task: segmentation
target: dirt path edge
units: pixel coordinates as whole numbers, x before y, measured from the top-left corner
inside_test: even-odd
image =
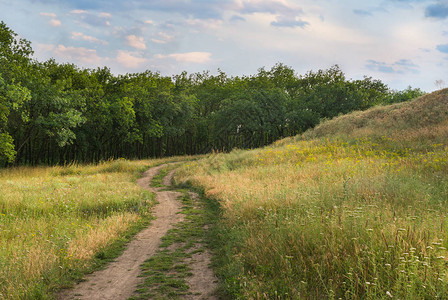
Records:
[[[128,245],[125,251],[113,262],[105,269],[93,273],[86,276],[86,280],[78,284],[73,289],[62,291],[57,298],[61,300],[78,299],[92,300],[101,299],[118,300],[130,298],[142,280],[138,276],[140,272],[140,265],[149,257],[155,254],[161,242],[161,239],[174,224],[183,220],[184,216],[178,213],[181,209],[181,204],[176,200],[181,193],[170,191],[158,191],[158,189],[149,187],[153,177],[159,173],[161,169],[167,166],[167,163],[150,169],[144,173],[142,177],[136,181],[143,188],[156,193],[156,201],[159,203],[153,207],[153,215],[157,218],[151,222],[150,226],[138,233],[135,237]],[[171,178],[163,182],[170,184]]]

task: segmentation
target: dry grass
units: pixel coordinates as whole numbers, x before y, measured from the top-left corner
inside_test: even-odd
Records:
[[[178,175],[178,180],[187,180],[205,189],[206,195],[219,199],[223,208],[223,225],[228,247],[223,253],[229,260],[220,268],[232,297],[273,299],[278,298],[378,299],[394,297],[403,299],[448,298],[448,274],[446,267],[448,260],[448,206],[446,202],[448,198],[448,89],[411,102],[359,112],[327,122],[302,137],[285,139],[268,148],[249,151],[234,151],[229,154],[215,154],[184,167]]]
[[[128,231],[129,227],[136,223],[139,219],[138,215],[134,213],[123,213],[123,214],[112,216],[100,221],[95,228],[89,228],[88,232],[80,230],[68,244],[67,251],[67,257],[74,260],[88,261],[101,249],[102,249],[112,240]]]
[[[446,128],[448,113],[448,89],[444,89],[421,97],[412,101],[400,103],[388,106],[378,106],[366,111],[356,112],[333,119],[318,126],[313,130],[309,131],[304,134],[305,139],[325,137],[343,136],[353,138],[361,138],[366,136],[399,135],[405,135],[400,139],[409,142],[415,142],[415,139],[409,139],[407,135],[414,135],[415,138],[422,138],[417,134],[422,130],[433,130],[440,127]],[[442,134],[440,138],[445,137]],[[437,138],[437,134],[433,137]]]
[[[135,179],[150,166],[165,162],[166,160],[129,161],[122,159],[94,165],[71,165],[64,167],[22,167],[0,170],[0,299],[25,299],[48,298],[55,289],[80,272],[84,271],[92,265],[93,258],[115,241],[122,238],[136,224],[149,217],[149,209],[155,203],[151,194],[135,185]]]

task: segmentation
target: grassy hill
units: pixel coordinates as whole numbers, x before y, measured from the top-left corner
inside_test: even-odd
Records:
[[[281,140],[269,147],[250,151],[236,150],[228,154],[217,153],[185,166],[178,174],[178,181],[190,181],[193,185],[202,187],[208,197],[216,198],[223,206],[219,234],[223,243],[218,250],[218,266],[220,274],[225,280],[226,291],[231,297],[278,299],[296,298],[361,299],[379,299],[384,298],[419,299],[448,298],[448,203],[448,88],[405,103],[376,107],[367,111],[354,113],[333,119],[302,135]]]

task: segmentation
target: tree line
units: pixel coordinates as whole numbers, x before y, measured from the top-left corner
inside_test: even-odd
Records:
[[[17,36],[4,22],[0,22],[0,165],[41,164],[61,164],[73,162],[93,162],[115,158],[141,158],[206,153],[213,150],[228,151],[234,148],[250,148],[264,146],[280,138],[297,134],[315,126],[323,119],[327,119],[356,110],[363,110],[376,105],[405,101],[424,94],[420,89],[392,90],[379,80],[365,77],[361,80],[348,79],[337,65],[325,70],[312,71],[299,76],[292,68],[280,63],[268,70],[261,68],[254,76],[229,76],[220,70],[216,76],[206,72],[189,74],[185,72],[169,77],[150,71],[115,76],[109,68],[83,69],[68,63],[61,64],[52,59],[42,62],[32,59],[33,52],[30,42]]]

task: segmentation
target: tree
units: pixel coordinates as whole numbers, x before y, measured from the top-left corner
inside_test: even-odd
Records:
[[[390,91],[387,96],[382,103],[383,104],[390,104],[408,101],[416,98],[421,96],[425,94],[421,89],[417,88],[415,88],[415,89],[410,86],[407,87],[407,88],[401,91]]]
[[[6,84],[0,74],[0,165],[4,165],[6,163],[10,163],[14,161],[16,154],[14,140],[8,130],[8,122],[11,111],[20,111],[20,110],[24,103],[30,100],[30,91],[19,85],[9,84],[11,85]],[[21,111],[21,118],[25,123],[28,119],[27,112]]]
[[[362,80],[348,80],[337,64],[325,70],[311,71],[303,75],[297,75],[291,67],[278,63],[270,69],[260,68],[254,76],[230,77],[219,69],[216,76],[207,72],[191,74],[184,72],[169,78],[152,71],[114,76],[108,67],[94,69],[80,69],[73,64],[59,64],[53,58],[43,63],[31,59],[32,49],[29,42],[21,38],[0,21],[0,165],[13,161],[20,164],[54,164],[72,161],[96,161],[118,157],[139,158],[159,156],[203,153],[213,149],[230,150],[235,147],[248,148],[263,146],[285,136],[297,134],[315,126],[324,118],[330,118],[356,110],[363,110],[376,105],[405,101],[423,94],[422,90],[409,88],[402,91],[392,91],[380,81],[365,76]]]
[[[33,53],[30,42],[24,39],[18,38],[16,33],[9,28],[3,21],[0,21],[0,73],[5,81],[8,83],[19,82],[27,76],[27,66],[31,60],[30,58]]]

